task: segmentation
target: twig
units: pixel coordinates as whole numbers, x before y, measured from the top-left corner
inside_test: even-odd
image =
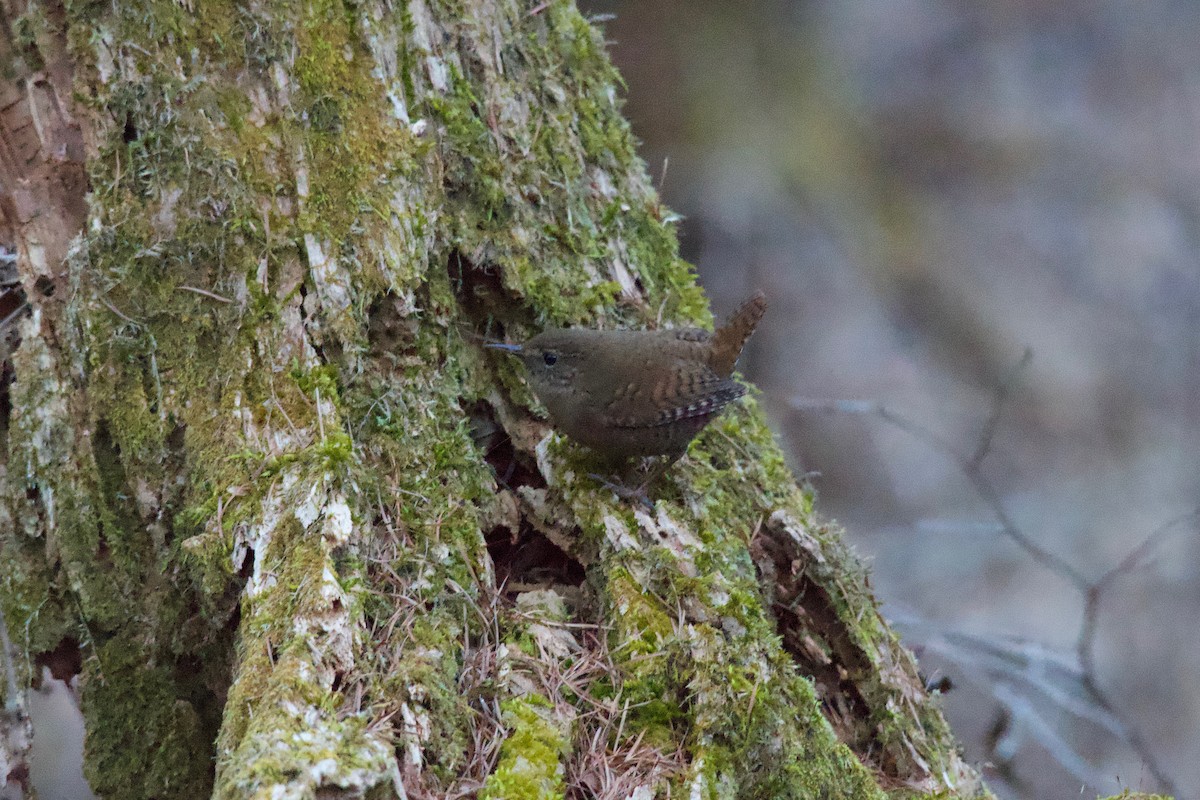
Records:
[[[1021,357],[997,387],[994,397],[991,411],[981,431],[975,450],[968,462],[973,469],[977,469],[990,450],[991,445],[1004,406],[1017,381],[1032,360],[1033,352],[1031,348],[1026,347]]]
[[[179,285],[177,288],[195,293],[223,303],[230,304],[234,302],[234,300],[204,289],[188,285]]]
[[[142,324],[123,313],[104,297],[99,297],[100,302],[109,310],[116,315],[127,322],[140,328]]]

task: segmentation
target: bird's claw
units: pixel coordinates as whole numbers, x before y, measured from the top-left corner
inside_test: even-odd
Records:
[[[601,475],[592,473],[587,476],[596,481],[606,488],[614,492],[619,498],[629,501],[637,501],[649,511],[654,511],[654,504],[648,496],[646,482],[634,488],[632,488],[616,483]]]

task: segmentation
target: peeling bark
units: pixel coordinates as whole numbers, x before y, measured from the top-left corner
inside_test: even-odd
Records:
[[[481,336],[522,338],[546,324],[612,326],[711,324],[705,301],[634,149],[599,33],[567,2],[254,3],[28,4],[4,0],[0,60],[15,80],[1,89],[0,214],[16,248],[26,311],[4,386],[0,606],[25,661],[78,642],[88,744],[85,771],[97,794],[116,797],[780,797],[985,796],[898,640],[878,615],[863,572],[795,483],[753,399],[709,426],[665,481],[654,513],[623,504],[589,478],[591,456],[549,430],[517,368],[480,347]],[[33,678],[11,658],[17,686]]]

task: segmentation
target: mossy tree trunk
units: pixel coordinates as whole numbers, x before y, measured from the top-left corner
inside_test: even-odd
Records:
[[[877,614],[862,571],[831,529],[817,523],[752,400],[710,426],[663,484],[654,514],[618,501],[588,477],[589,455],[548,431],[515,363],[479,346],[480,335],[525,337],[543,325],[643,326],[711,321],[690,267],[679,259],[672,217],[657,201],[618,105],[618,81],[595,30],[569,2],[223,2],[219,0],[41,3],[1,0],[0,208],[27,304],[3,378],[0,532],[0,598],[18,685],[49,658],[77,653],[88,733],[85,773],[99,795],[124,798],[223,797],[787,797],[978,796],[987,792],[961,759],[909,656]]]

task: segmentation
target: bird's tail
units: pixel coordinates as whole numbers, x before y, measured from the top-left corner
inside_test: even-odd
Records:
[[[716,330],[713,336],[710,365],[719,376],[727,377],[732,373],[734,366],[745,344],[756,328],[766,311],[767,303],[765,294],[760,290],[745,301],[736,309],[725,324]]]

